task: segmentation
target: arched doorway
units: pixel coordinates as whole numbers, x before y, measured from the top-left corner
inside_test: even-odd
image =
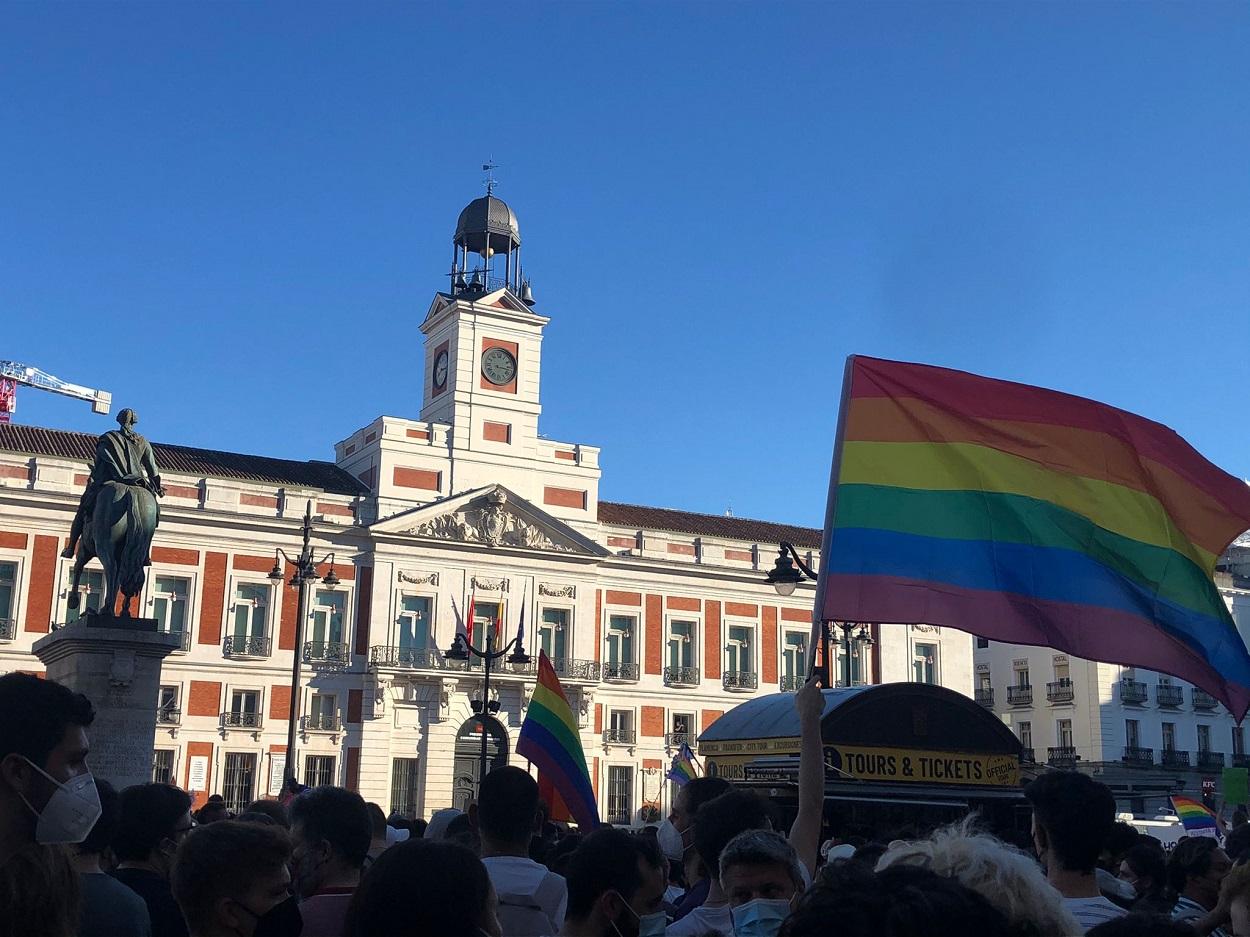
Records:
[[[456,738],[453,777],[453,806],[464,811],[475,795],[480,772],[483,730],[486,734],[487,772],[508,763],[508,738],[506,730],[498,720],[490,716],[473,716],[461,725]]]

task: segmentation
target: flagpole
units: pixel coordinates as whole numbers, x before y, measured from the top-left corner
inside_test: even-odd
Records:
[[[827,589],[827,570],[831,553],[834,521],[836,514],[838,483],[843,450],[843,440],[855,355],[848,355],[845,363],[842,391],[836,427],[824,526],[812,617],[811,645],[813,649],[812,660],[809,676],[815,673],[815,649],[819,645],[823,652],[826,687],[833,687],[829,634],[824,615],[824,608]]]

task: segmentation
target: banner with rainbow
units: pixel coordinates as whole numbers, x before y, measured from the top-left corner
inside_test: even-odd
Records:
[[[1221,837],[1218,821],[1212,812],[1207,809],[1200,801],[1179,795],[1172,795],[1170,799],[1174,810],[1181,822],[1187,835],[1196,836],[1209,836],[1217,839]]]

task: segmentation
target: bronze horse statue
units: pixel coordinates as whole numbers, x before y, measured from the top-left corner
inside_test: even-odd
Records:
[[[131,484],[120,481],[107,481],[101,485],[90,521],[84,527],[75,556],[68,607],[76,610],[81,602],[80,579],[83,568],[92,557],[99,557],[104,570],[105,592],[99,611],[105,614],[113,614],[119,591],[124,598],[121,617],[131,617],[131,605],[145,583],[145,567],[158,518],[157,498],[144,478],[139,483]]]

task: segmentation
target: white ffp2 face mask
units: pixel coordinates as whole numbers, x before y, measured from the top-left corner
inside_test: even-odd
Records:
[[[87,771],[62,784],[28,759],[23,759],[57,787],[41,812],[36,810],[23,795],[23,801],[37,816],[35,835],[36,842],[47,845],[58,844],[79,844],[85,839],[98,820],[102,811],[97,789],[93,776]]]
[[[680,861],[684,853],[684,844],[681,832],[677,830],[672,821],[666,818],[658,826],[656,831],[657,842],[665,856],[672,861]]]

